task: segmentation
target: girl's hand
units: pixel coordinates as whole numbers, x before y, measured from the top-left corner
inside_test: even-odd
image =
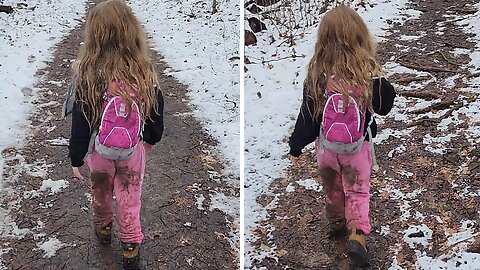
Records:
[[[84,178],[81,173],[80,171],[80,167],[72,167],[73,174],[76,175],[74,176],[81,180],[85,179]]]
[[[144,143],[144,148],[146,153],[147,153],[151,152],[154,146],[150,144],[146,143]]]
[[[291,156],[290,155],[290,159],[291,161],[293,166],[296,166],[299,159],[299,157]]]

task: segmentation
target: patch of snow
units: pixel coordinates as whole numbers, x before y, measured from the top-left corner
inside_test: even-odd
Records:
[[[322,186],[314,179],[304,179],[306,180],[300,180],[295,182],[299,184],[299,185],[304,187],[308,190],[313,190],[318,192],[322,190]]]
[[[240,205],[238,197],[231,196],[227,196],[223,193],[218,192],[211,195],[210,199],[211,199],[209,210],[212,211],[216,209],[220,211],[233,218],[233,222],[228,221],[226,216],[227,223],[231,224],[230,238],[228,239],[233,249],[239,250],[240,241],[239,234],[239,228],[240,224],[239,215],[239,209]]]
[[[405,269],[399,266],[398,263],[396,256],[392,258],[394,259],[393,260],[391,265],[388,270],[405,270]]]
[[[397,138],[404,138],[408,136],[415,128],[416,127],[412,127],[402,130],[395,130],[388,128],[386,128],[380,131],[374,139],[375,144],[380,144],[384,141],[389,139],[390,136]]]
[[[53,195],[59,192],[64,188],[68,187],[69,182],[65,180],[56,180],[46,179],[48,180],[43,180],[42,185],[39,190],[40,191],[47,191],[48,189],[50,190],[49,195]]]
[[[424,149],[433,153],[440,154],[441,154],[445,153],[446,149],[443,143],[450,142],[452,138],[459,136],[455,134],[448,134],[445,136],[433,137],[429,134],[426,134],[424,138],[423,139],[423,144],[427,144],[426,148]]]
[[[69,142],[69,140],[68,138],[60,137],[59,138],[47,140],[45,141],[51,145],[56,146],[68,146]]]
[[[412,177],[414,174],[411,172],[403,171],[399,171],[398,174],[402,176],[404,176],[408,178]]]
[[[4,210],[0,209],[0,220],[2,220],[2,222],[0,222],[0,236],[6,236],[20,239],[24,237],[26,234],[30,233],[30,230],[25,228],[23,229],[18,228],[18,226],[15,222]]]
[[[380,235],[384,236],[388,236],[386,235],[390,234],[390,226],[388,225],[383,226],[383,225],[381,226]]]
[[[201,193],[194,197],[196,198],[196,203],[197,209],[202,210],[204,210],[203,203],[205,199],[204,195]]]
[[[424,246],[428,246],[428,240],[432,240],[432,230],[428,228],[428,226],[424,224],[419,224],[421,225],[411,226],[403,232],[404,234],[403,238],[405,242],[409,244],[410,248],[414,248],[416,246],[413,244],[420,244]],[[423,236],[412,236],[412,234],[416,234],[414,233],[423,233]]]
[[[22,168],[25,173],[33,177],[37,177],[39,178],[46,179],[48,176],[48,169],[53,167],[56,165],[51,164],[47,164],[45,160],[42,160],[38,161],[38,160],[33,163],[29,164],[30,163],[22,163]]]
[[[288,193],[293,192],[295,191],[295,187],[292,183],[288,183],[290,184],[286,187],[286,192],[290,192]]]
[[[413,40],[417,40],[422,36],[417,36],[405,35],[401,35],[399,39],[399,40],[408,41]]]
[[[25,191],[23,192],[23,196],[26,200],[27,199],[34,197],[38,197],[42,196],[42,192],[50,190],[51,191],[47,194],[50,195],[54,195],[61,191],[63,189],[67,187],[68,187],[69,182],[64,180],[57,180],[57,181],[49,179],[47,179],[42,181],[42,186],[37,190],[33,190]]]
[[[425,270],[448,270],[452,269],[461,270],[479,270],[478,262],[480,261],[480,254],[466,252],[465,250],[460,252],[446,256],[441,256],[438,258],[432,258],[425,255],[418,257],[417,256],[416,269]]]
[[[61,242],[55,237],[51,237],[46,241],[42,243],[37,243],[38,250],[42,250],[45,254],[42,256],[45,258],[50,258],[54,256],[58,250],[66,246],[65,244]]]
[[[209,209],[211,211],[217,209],[231,217],[238,219],[239,205],[239,201],[237,197],[227,196],[225,194],[221,193],[216,193],[211,196],[211,201]]]
[[[402,144],[397,147],[391,150],[387,155],[390,159],[391,158],[396,154],[400,154],[405,152],[406,150],[406,149],[405,145]]]

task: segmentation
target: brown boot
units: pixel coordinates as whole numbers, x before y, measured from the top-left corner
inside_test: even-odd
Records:
[[[347,235],[348,234],[348,230],[346,225],[346,221],[344,217],[343,219],[337,220],[330,220],[329,222],[330,226],[330,230],[329,234],[330,238],[334,238],[335,239],[341,238]]]
[[[111,242],[111,238],[112,222],[111,222],[106,226],[105,227],[98,229],[99,228],[95,228],[95,233],[97,237],[102,244],[108,244]]]
[[[122,241],[122,246],[123,250],[122,254],[123,260],[123,269],[128,270],[137,270],[139,267],[140,256],[138,244],[130,243],[123,243]]]
[[[350,259],[351,264],[356,267],[367,267],[370,265],[369,261],[369,257],[366,245],[365,235],[364,232],[355,228],[352,228],[347,245],[347,249],[346,253]]]

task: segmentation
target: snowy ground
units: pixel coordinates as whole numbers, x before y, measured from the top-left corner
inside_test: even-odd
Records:
[[[212,14],[211,1],[197,1],[193,0],[183,1],[150,1],[130,0],[131,6],[144,24],[154,47],[165,59],[172,69],[164,71],[189,87],[189,97],[194,108],[195,115],[204,125],[206,131],[220,142],[216,150],[225,167],[223,174],[219,178],[226,181],[226,184],[234,188],[239,188],[239,144],[240,140],[239,101],[240,96],[238,51],[239,47],[239,33],[240,9],[238,1],[217,1],[218,13]],[[234,218],[236,223],[233,227],[239,228],[239,197],[225,195],[222,191],[211,193],[211,203],[210,210],[217,209]],[[239,236],[237,232],[232,235],[231,243],[238,249]],[[212,179],[218,178],[215,174]]]
[[[2,5],[12,5],[16,11],[12,14],[0,13],[0,49],[0,80],[2,84],[0,91],[0,150],[0,193],[6,192],[2,189],[5,181],[13,181],[14,179],[3,179],[4,150],[12,148],[21,148],[29,134],[30,123],[27,119],[35,109],[34,103],[38,89],[34,86],[39,79],[34,73],[45,66],[45,62],[51,59],[53,46],[71,29],[77,25],[85,10],[86,1],[44,1],[40,0],[22,1],[25,5],[16,4],[20,1],[5,0]],[[19,236],[23,233],[15,229],[16,225],[10,221],[4,209],[0,209],[0,236]],[[45,242],[40,248],[44,249],[51,254],[56,246]],[[51,183],[44,188],[56,188]]]
[[[252,268],[252,260],[268,256],[275,259],[275,255],[253,250],[252,244],[255,240],[253,230],[259,222],[267,217],[267,210],[255,201],[261,194],[274,195],[268,188],[275,179],[286,176],[283,171],[289,164],[287,139],[294,125],[302,97],[302,82],[305,77],[307,64],[311,56],[316,37],[317,25],[295,31],[295,46],[289,47],[278,35],[286,29],[274,27],[267,19],[267,30],[257,36],[257,46],[246,47],[246,58],[252,63],[247,65],[248,70],[245,75],[246,149],[245,155],[246,177],[245,189],[246,261],[246,269]],[[405,19],[419,17],[420,12],[406,9],[407,0],[391,1],[366,1],[373,5],[357,10],[369,26],[377,41],[381,41],[390,33],[386,30],[392,22],[402,23]],[[461,257],[459,251],[449,262],[443,262],[441,257],[437,259],[425,257],[422,253],[418,253],[417,269],[434,269],[455,264],[455,258]],[[401,66],[393,59],[385,64],[387,75],[404,72],[419,75],[428,75]],[[453,135],[438,138],[426,137],[425,144],[434,144],[428,150],[435,153],[441,153],[444,149],[442,144],[450,140]],[[399,97],[396,106],[390,115],[407,122],[405,98]],[[376,139],[376,143],[380,143],[392,135],[398,137],[407,135],[413,128],[402,130],[383,130]],[[469,22],[471,31],[479,32],[478,13],[459,23]],[[406,211],[410,209],[411,198],[406,197],[394,190],[390,190],[405,204],[399,208]],[[471,117],[473,123],[478,122],[478,114],[474,113],[478,108],[478,104],[474,103],[465,109]],[[473,53],[471,71],[478,70],[479,54]],[[452,117],[445,119],[440,126],[450,124],[458,114],[454,113]],[[464,89],[471,92],[478,87],[478,82],[473,81],[471,89]],[[428,106],[430,103],[415,105],[411,110]],[[479,132],[473,128],[469,130],[472,137]],[[396,268],[396,258],[392,258],[392,270]],[[412,85],[408,89],[418,89],[421,85]],[[405,151],[405,147],[400,145],[396,151]],[[275,198],[267,207],[275,207]],[[404,39],[414,39],[417,37],[403,36]],[[388,233],[388,228],[383,228],[384,233]],[[254,16],[247,12],[246,17]],[[470,259],[477,258],[469,254]],[[292,185],[289,191],[295,190]],[[275,37],[273,43],[270,36]],[[376,119],[382,124],[382,119]],[[465,230],[466,234],[473,233]],[[471,267],[470,263],[464,267]],[[272,247],[273,253],[276,247]]]
[[[211,14],[211,1],[196,1],[192,0],[184,1],[145,1],[131,0],[132,7],[145,25],[155,49],[159,51],[172,68],[165,73],[170,74],[189,87],[191,100],[195,108],[195,115],[205,123],[205,129],[220,142],[219,151],[227,163],[227,172],[238,176],[239,158],[239,69],[238,55],[239,43],[238,25],[240,13],[238,1],[218,1],[218,13]]]

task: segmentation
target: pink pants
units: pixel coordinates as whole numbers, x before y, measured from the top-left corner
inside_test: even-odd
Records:
[[[102,228],[109,224],[113,220],[112,205],[113,194],[115,194],[117,215],[117,220],[120,240],[125,243],[135,243],[140,244],[144,236],[141,229],[140,220],[141,196],[142,183],[145,167],[145,150],[141,142],[131,157],[125,160],[110,160],[103,157],[94,150],[91,154],[86,157],[86,161],[91,172],[91,183],[93,218],[93,222],[97,228]]]
[[[370,178],[372,163],[371,152],[369,142],[364,142],[360,151],[354,154],[349,155],[343,154],[337,154],[324,148],[320,151],[318,138],[316,144],[316,152],[318,167],[325,193],[326,207],[327,218],[334,221],[346,218],[348,228],[354,227],[361,230],[366,234],[370,233],[371,227],[369,218]]]

